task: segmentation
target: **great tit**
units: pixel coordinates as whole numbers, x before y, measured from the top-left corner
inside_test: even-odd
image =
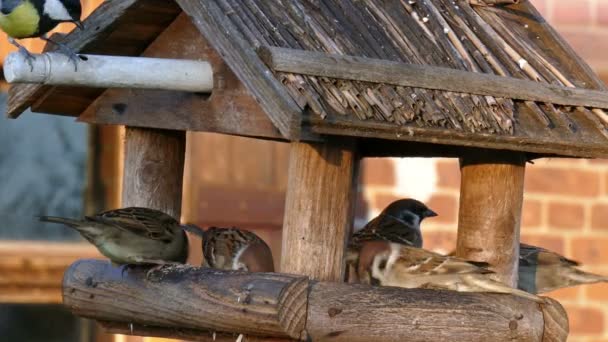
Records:
[[[40,38],[55,45],[74,62],[76,69],[79,56],[65,45],[52,40],[47,37],[47,33],[63,22],[69,22],[73,23],[82,29],[83,26],[80,20],[82,9],[80,0],[0,0],[0,27],[9,37],[9,42],[19,48],[20,52],[25,54],[31,68],[33,68],[33,55],[24,47],[14,39],[35,38]]]

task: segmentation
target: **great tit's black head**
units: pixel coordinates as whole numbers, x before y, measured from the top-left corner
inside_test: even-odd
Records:
[[[384,209],[382,213],[389,215],[407,222],[411,221],[411,215],[416,215],[419,219],[420,223],[424,218],[433,217],[439,215],[432,210],[428,208],[425,204],[417,200],[413,199],[402,199],[393,202],[388,206]]]
[[[80,0],[61,0],[61,1],[65,7],[69,14],[72,19],[76,22],[80,22],[81,17],[82,13],[82,8]]]

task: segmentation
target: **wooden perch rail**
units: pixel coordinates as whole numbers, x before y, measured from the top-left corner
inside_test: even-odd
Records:
[[[284,48],[263,46],[259,49],[258,53],[267,65],[275,71],[326,77],[431,89],[515,99],[550,103],[573,106],[608,108],[608,92],[586,89],[566,87],[514,78],[427,65],[410,64],[377,59]]]
[[[4,73],[8,83],[36,83],[51,85],[81,86],[103,88],[131,88],[168,90],[207,93],[213,89],[213,71],[210,63],[204,61],[154,58],[89,55],[83,56],[84,60],[79,60],[75,70],[75,65],[66,55],[57,53],[47,53],[40,55],[36,55],[31,67],[23,53],[12,53],[6,59],[4,65]]]
[[[498,294],[460,293],[419,289],[407,289],[312,281],[303,276],[271,273],[239,273],[192,267],[187,265],[169,266],[153,272],[146,278],[146,268],[132,268],[125,270],[111,266],[108,262],[97,260],[81,260],[72,265],[65,274],[63,286],[64,304],[78,315],[115,324],[158,327],[155,334],[170,337],[184,336],[183,330],[191,337],[198,332],[203,337],[209,337],[215,331],[219,332],[316,341],[456,341],[566,341],[568,329],[566,313],[558,303],[549,299],[547,304],[540,305],[522,298]],[[160,328],[167,330],[166,334],[159,333]]]

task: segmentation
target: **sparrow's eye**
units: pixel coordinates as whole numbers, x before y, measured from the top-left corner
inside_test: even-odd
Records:
[[[382,260],[381,260],[378,266],[378,268],[380,271],[384,271],[386,269],[387,261],[388,260],[384,259]]]

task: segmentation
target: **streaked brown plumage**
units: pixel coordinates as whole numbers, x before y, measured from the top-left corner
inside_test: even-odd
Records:
[[[437,214],[421,202],[414,199],[402,199],[393,202],[386,207],[378,216],[373,219],[363,228],[353,234],[347,247],[346,264],[346,280],[353,281],[357,278],[354,274],[355,266],[358,262],[359,255],[359,251],[363,243],[370,241],[388,241],[421,248],[423,241],[420,229],[420,224],[425,218],[437,216]]]
[[[150,264],[185,263],[188,256],[188,244],[186,235],[178,221],[172,217],[160,211],[147,208],[132,207],[107,211],[93,216],[86,216],[81,220],[58,217],[43,216],[39,219],[44,222],[61,223],[77,230],[84,238],[97,247],[100,252],[114,263],[119,264]]]
[[[254,233],[243,229],[211,227],[203,233],[203,245],[204,265],[213,268],[228,270],[243,270],[251,272],[274,272],[273,257],[270,249],[266,243]]]
[[[580,270],[576,267],[581,265],[578,262],[568,259],[559,254],[543,248],[522,243],[520,246],[519,271],[519,277],[518,288],[531,293],[543,293],[566,287],[602,282],[608,282],[608,277],[598,275]]]
[[[539,302],[543,302],[542,298],[518,289],[512,288],[491,278],[493,272],[485,268],[486,264],[473,262],[454,257],[445,256],[420,248],[381,241],[373,241],[362,245],[361,255],[370,255],[361,258],[360,263],[357,267],[361,282],[385,286],[392,286],[408,288],[426,288],[452,290],[462,292],[483,292],[512,294]],[[372,252],[367,252],[368,247]]]

